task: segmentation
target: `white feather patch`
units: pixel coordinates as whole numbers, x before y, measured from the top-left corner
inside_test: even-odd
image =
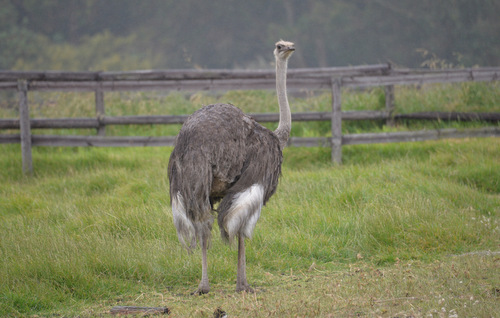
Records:
[[[260,216],[262,206],[264,197],[264,189],[262,185],[258,184],[251,185],[251,187],[235,196],[233,203],[224,219],[224,227],[229,237],[229,241],[231,242],[235,235],[239,233],[243,234],[246,237],[251,237],[256,224]]]
[[[183,199],[183,198],[179,191],[172,199],[172,210],[174,225],[175,225],[180,242],[187,247],[191,246],[192,248],[196,244],[195,229],[193,224],[191,220],[187,216]]]

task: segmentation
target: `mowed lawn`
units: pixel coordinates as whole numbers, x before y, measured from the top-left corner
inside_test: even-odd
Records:
[[[168,195],[167,164],[171,148],[33,148],[34,177],[22,177],[20,145],[0,145],[0,316],[107,316],[110,309],[116,305],[168,307],[172,317],[211,317],[218,306],[232,317],[301,317],[386,316],[483,317],[496,316],[500,310],[500,138],[484,138],[393,144],[349,146],[343,148],[343,166],[330,164],[330,150],[326,148],[286,148],[282,177],[277,192],[264,208],[252,240],[247,243],[247,271],[249,283],[258,291],[254,294],[235,294],[236,250],[222,243],[215,225],[208,262],[212,291],[204,296],[190,296],[201,276],[200,250],[190,254],[181,248],[173,225]]]

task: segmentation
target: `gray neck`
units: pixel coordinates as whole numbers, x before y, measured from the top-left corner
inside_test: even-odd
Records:
[[[276,59],[276,87],[279,107],[280,115],[278,128],[274,132],[277,136],[280,142],[280,145],[282,149],[286,146],[290,134],[291,128],[291,114],[287,97],[286,86],[287,60]]]

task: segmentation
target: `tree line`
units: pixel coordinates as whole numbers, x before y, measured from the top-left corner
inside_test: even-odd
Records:
[[[282,38],[296,42],[297,49],[292,67],[341,66],[390,62],[404,67],[498,66],[500,61],[500,1],[492,0],[315,0],[256,0],[252,1],[220,0],[216,1],[174,0],[108,0],[104,1],[92,0],[0,0],[0,69],[15,70],[115,70],[193,68],[269,68],[274,41]]]

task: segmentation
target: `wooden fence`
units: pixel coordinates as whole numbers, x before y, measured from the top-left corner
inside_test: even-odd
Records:
[[[153,124],[182,124],[188,115],[176,116],[106,116],[103,94],[110,91],[152,90],[175,91],[232,90],[275,89],[275,73],[271,70],[242,71],[238,70],[168,70],[164,71],[103,72],[36,72],[0,71],[0,90],[17,90],[19,95],[19,119],[0,119],[0,129],[20,129],[20,134],[0,134],[0,143],[21,143],[23,166],[24,173],[32,173],[31,146],[172,146],[175,140],[174,136],[160,137],[113,137],[105,136],[106,125]],[[500,113],[422,113],[398,115],[394,113],[394,85],[419,85],[427,83],[445,83],[475,81],[495,81],[499,79],[500,68],[482,68],[439,70],[392,69],[389,64],[350,67],[289,69],[287,84],[289,90],[300,89],[316,90],[321,89],[330,89],[332,96],[332,112],[320,112],[292,113],[292,121],[331,121],[332,138],[290,138],[289,145],[295,146],[327,146],[332,148],[332,160],[337,163],[341,163],[342,145],[374,143],[419,141],[444,138],[500,136],[499,126],[465,130],[449,129],[386,133],[353,134],[341,135],[342,120],[386,120],[390,126],[396,119],[480,120],[499,122]],[[91,118],[29,118],[28,91],[81,91],[94,92],[96,116]],[[384,111],[341,111],[341,87],[372,87],[385,85],[385,95],[386,107]],[[94,136],[31,135],[31,128],[95,128],[98,133]],[[279,116],[276,112],[267,114],[251,114],[258,122],[278,122]]]

